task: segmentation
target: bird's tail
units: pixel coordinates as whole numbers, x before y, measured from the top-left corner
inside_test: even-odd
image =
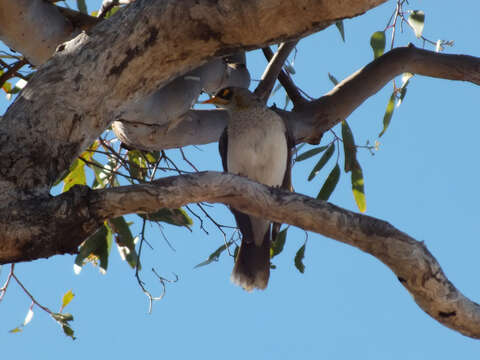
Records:
[[[231,276],[231,281],[245,289],[247,291],[251,291],[255,288],[261,289],[265,289],[268,283],[270,271],[270,230],[265,235],[264,240],[260,246],[257,246],[253,241],[249,242],[244,238],[242,241],[241,246],[236,257],[235,264]]]

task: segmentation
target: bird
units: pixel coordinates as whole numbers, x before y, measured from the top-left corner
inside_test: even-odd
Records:
[[[267,107],[261,99],[247,89],[239,87],[228,87],[221,90],[208,100],[203,102],[214,104],[218,107],[226,109],[229,114],[228,123],[219,140],[219,150],[224,171],[246,177],[257,182],[270,186],[291,189],[291,159],[292,139],[282,118],[275,112]],[[255,289],[266,289],[270,274],[270,247],[279,229],[279,224],[272,225],[270,221],[243,213],[234,208],[230,207],[242,236],[241,244],[235,259],[235,263],[231,276],[231,281],[249,292]]]

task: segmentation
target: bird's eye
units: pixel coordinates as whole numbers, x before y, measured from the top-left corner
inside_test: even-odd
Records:
[[[231,98],[232,94],[232,91],[230,89],[226,88],[227,89],[224,89],[220,92],[219,97],[220,97],[224,99],[228,99],[227,100]]]

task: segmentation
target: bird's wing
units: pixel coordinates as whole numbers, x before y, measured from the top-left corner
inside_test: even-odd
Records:
[[[295,145],[295,140],[290,130],[286,123],[285,125],[286,130],[285,134],[287,141],[287,161],[285,175],[282,183],[281,188],[288,191],[293,191],[291,177],[292,163],[292,159],[293,149]],[[272,223],[272,241],[275,241],[278,234],[280,230],[281,224],[279,223]]]
[[[231,207],[229,207],[243,236],[247,243],[253,242],[253,236],[252,225],[250,219],[248,215],[238,211]],[[228,155],[227,156],[228,148],[228,132],[226,126],[219,139],[219,151],[221,158],[224,172],[228,172],[228,167],[227,163]]]
[[[219,151],[221,158],[224,172],[228,172],[227,160],[228,158],[227,154],[228,148],[228,136],[227,127],[225,127],[219,139],[218,146],[219,144]]]

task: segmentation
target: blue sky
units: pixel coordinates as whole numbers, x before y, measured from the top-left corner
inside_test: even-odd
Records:
[[[304,274],[300,274],[293,265],[294,252],[304,243],[306,233],[297,229],[290,229],[284,252],[276,259],[268,290],[248,294],[229,282],[233,260],[224,253],[219,262],[197,269],[192,269],[223,243],[223,236],[209,223],[207,236],[196,227],[194,232],[165,225],[163,231],[176,250],[170,250],[156,225],[147,230],[154,250],[144,248],[143,275],[153,293],[161,290],[151,273],[152,266],[165,277],[180,276],[179,282],[168,286],[165,298],[155,304],[151,315],[147,314],[148,302],[136,283],[133,273],[113,248],[108,273],[104,275],[88,264],[78,276],[73,274],[73,256],[63,256],[17,265],[16,274],[41,303],[57,311],[64,292],[70,289],[77,295],[66,310],[76,316],[72,326],[78,339],[73,341],[63,335],[58,325],[38,308],[31,323],[19,335],[7,332],[23,321],[31,302],[14,283],[0,305],[0,344],[3,358],[42,359],[99,357],[120,358],[139,357],[237,359],[350,359],[425,359],[478,358],[480,343],[444,327],[420,310],[389,269],[370,255],[317,234],[308,234]],[[368,215],[383,219],[426,244],[452,282],[471,300],[480,300],[479,265],[480,244],[478,180],[480,173],[477,163],[479,123],[478,114],[478,88],[472,84],[415,76],[410,82],[406,99],[395,112],[390,128],[380,140],[380,147],[373,157],[366,151],[359,151],[359,159],[364,171]],[[294,80],[308,94],[317,98],[331,89],[328,72],[342,79],[373,59],[369,39],[373,31],[382,30],[397,2],[391,1],[361,17],[345,21],[346,44],[342,42],[336,28],[332,27],[299,43]],[[480,3],[471,0],[455,10],[451,2],[410,1],[410,9],[422,9],[426,15],[424,35],[432,39],[455,40],[455,46],[445,51],[480,56],[477,26]],[[358,144],[375,141],[382,127],[382,118],[392,88],[390,83],[348,118]],[[305,180],[314,163],[313,159],[294,166],[294,185],[297,192],[315,196],[333,164],[328,166],[310,183]],[[214,144],[199,148],[190,147],[184,150],[201,170],[218,170],[221,164]],[[356,211],[356,207],[350,190],[349,177],[342,174],[339,185],[330,198],[331,203]],[[248,56],[248,65],[254,78],[259,78],[266,63],[259,51]],[[422,45],[406,27],[405,33],[397,38],[397,45]],[[211,209],[219,221],[234,224],[222,205]],[[89,11],[98,8],[98,1],[88,1]],[[0,275],[0,283],[6,278],[9,269],[5,266]],[[0,113],[9,105],[2,94]],[[283,106],[283,97],[280,93],[273,101]]]

